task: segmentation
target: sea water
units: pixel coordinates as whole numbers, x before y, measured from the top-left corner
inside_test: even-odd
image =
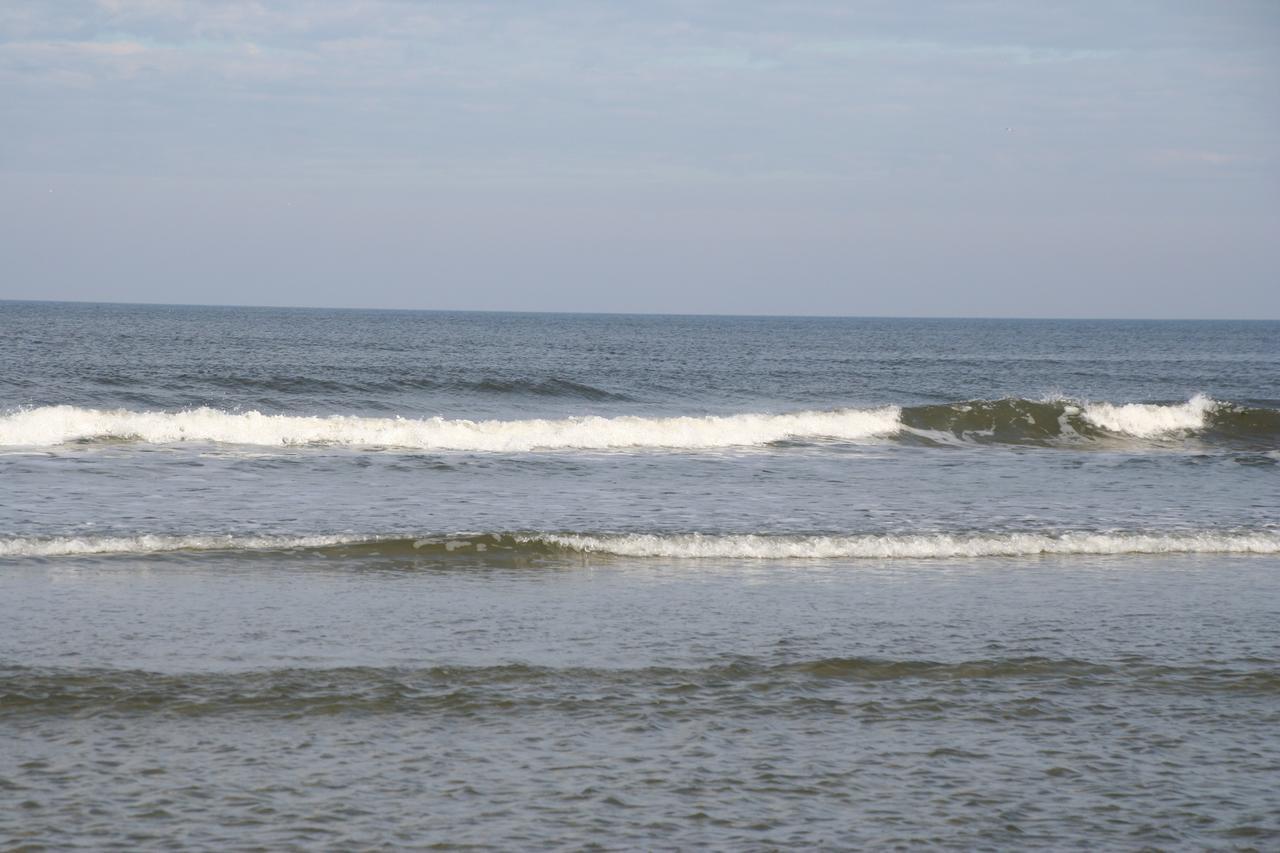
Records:
[[[65,848],[373,849],[457,844],[494,848],[1111,847],[1275,848],[1280,839],[1280,323],[1266,322],[1118,322],[609,316],[224,308],[0,302],[0,843]]]

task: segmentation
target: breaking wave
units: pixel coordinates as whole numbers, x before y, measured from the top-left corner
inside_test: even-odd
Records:
[[[380,540],[376,537],[361,537],[346,535],[295,536],[187,535],[142,534],[130,536],[0,537],[0,557],[44,557],[115,554],[146,554],[181,551],[262,551],[311,550],[342,545],[370,544]]]
[[[1185,404],[1177,405],[1162,405],[1134,403],[1119,405],[1100,403],[1087,405],[1078,411],[1078,415],[1093,426],[1113,433],[1143,437],[1148,437],[1202,429],[1221,404],[1203,395],[1196,395]],[[1076,406],[1066,405],[1063,412],[1069,417],[1077,414]]]
[[[418,537],[339,534],[304,536],[166,535],[0,538],[0,557],[49,557],[108,554],[139,555],[181,551],[280,552],[293,551],[324,552],[345,556],[422,556],[513,555],[534,556],[601,555],[637,558],[782,560],[831,559],[863,560],[930,559],[1071,555],[1280,554],[1280,530],[1266,529],[1249,531],[1111,532],[1060,532],[873,534],[816,536],[750,534],[726,535],[634,533],[629,534],[533,533],[458,534]]]
[[[554,420],[495,420],[374,418],[346,416],[318,417],[232,413],[206,408],[173,413],[96,410],[54,405],[0,416],[0,446],[50,446],[74,441],[118,439],[164,444],[190,441],[268,446],[322,445],[408,448],[426,450],[518,452],[522,451],[575,449],[598,450],[640,448],[694,449],[762,445],[782,440],[825,438],[860,440],[898,430],[898,408],[696,417],[585,416]]]
[[[45,447],[74,442],[111,440],[166,444],[190,442],[279,447],[310,446],[382,447],[440,451],[500,452],[641,449],[693,450],[827,440],[850,442],[897,440],[907,443],[946,444],[954,442],[1079,447],[1117,442],[1165,444],[1190,437],[1203,443],[1258,449],[1280,449],[1280,410],[1223,403],[1198,394],[1184,403],[1091,403],[1062,400],[1002,399],[904,407],[677,417],[597,416],[518,420],[419,419],[336,416],[265,415],[255,411],[234,413],[204,407],[176,412],[89,409],[70,406],[45,406],[0,415],[0,446]]]
[[[1122,441],[1131,446],[1135,440],[1159,443],[1188,438],[1231,446],[1280,447],[1280,411],[1220,402],[1199,394],[1185,402],[1172,404],[1083,402],[1061,399],[1040,400],[1012,399],[971,401],[903,408],[900,418],[905,432],[922,440],[945,442],[957,440],[978,443],[1081,446]]]
[[[574,551],[634,557],[764,559],[917,559],[1056,555],[1161,554],[1192,553],[1280,553],[1280,532],[1226,533],[1207,532],[1166,534],[1066,532],[1057,533],[852,535],[836,536],[705,535],[695,534],[674,535],[632,534],[605,536],[577,535],[546,535],[534,540]]]

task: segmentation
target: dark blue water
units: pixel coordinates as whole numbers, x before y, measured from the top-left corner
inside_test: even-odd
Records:
[[[1279,841],[1280,605],[1280,324],[1272,322],[1121,322],[595,316],[217,308],[0,302],[0,839],[59,847],[394,847],[460,843],[494,847],[750,847],[927,844],[943,847],[1272,847]]]

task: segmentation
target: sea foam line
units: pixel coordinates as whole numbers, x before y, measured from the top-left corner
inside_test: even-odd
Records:
[[[1193,532],[1179,533],[1103,533],[1087,532],[976,534],[903,534],[827,536],[713,535],[696,534],[540,535],[528,540],[555,545],[570,550],[632,557],[762,559],[917,559],[1054,555],[1225,553],[1280,554],[1280,531],[1257,531],[1240,533]]]
[[[0,538],[0,557],[49,557],[106,554],[140,555],[176,551],[281,551],[348,547],[402,555],[463,554],[484,552],[579,553],[639,558],[803,560],[810,559],[933,559],[1069,555],[1280,554],[1280,530],[1251,531],[1117,532],[1056,532],[888,534],[817,536],[745,534],[593,534],[559,533],[463,534],[427,537],[414,537],[347,534],[300,536],[171,535],[32,537]]]
[[[176,413],[88,409],[69,406],[47,406],[0,416],[0,446],[54,446],[74,441],[113,438],[159,444],[197,442],[268,446],[330,445],[335,446],[377,446],[428,450],[520,452],[533,450],[653,448],[690,449],[762,445],[785,439],[826,438],[857,440],[895,432],[900,425],[897,406],[866,410],[809,411],[786,414],[746,414],[694,417],[583,416],[554,420],[474,420],[433,418],[424,419],[266,415],[257,412],[229,413],[205,407]]]
[[[132,536],[103,536],[19,537],[0,538],[0,557],[43,557],[120,554],[145,554],[180,551],[266,551],[319,548],[377,542],[379,537],[363,537],[347,535],[322,535],[312,536],[203,534],[199,535],[140,534]]]

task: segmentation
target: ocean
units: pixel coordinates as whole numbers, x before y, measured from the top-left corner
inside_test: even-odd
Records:
[[[0,302],[0,847],[7,849],[860,849],[1277,849],[1280,834],[1280,323],[627,316],[289,309]]]

